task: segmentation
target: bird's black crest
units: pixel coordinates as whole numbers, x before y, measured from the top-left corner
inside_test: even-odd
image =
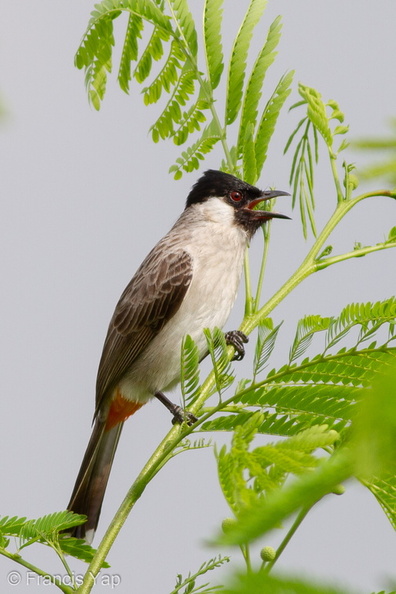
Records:
[[[244,195],[248,194],[251,199],[261,196],[262,192],[257,188],[241,180],[230,174],[216,170],[207,170],[203,175],[193,186],[187,198],[186,209],[193,204],[204,202],[210,198],[215,196],[220,197],[225,196],[232,191],[241,191]]]

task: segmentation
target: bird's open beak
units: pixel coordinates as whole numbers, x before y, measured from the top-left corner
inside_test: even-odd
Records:
[[[262,202],[280,196],[290,196],[290,194],[286,192],[277,190],[272,190],[268,191],[263,191],[262,196],[251,201],[247,204],[245,208],[250,211],[252,215],[255,218],[265,221],[273,218],[290,219],[290,217],[276,212],[272,212],[263,210],[254,210],[255,207]]]

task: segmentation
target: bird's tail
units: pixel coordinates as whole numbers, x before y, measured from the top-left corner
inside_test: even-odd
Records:
[[[98,408],[93,429],[67,509],[78,514],[83,514],[87,516],[87,521],[82,525],[76,527],[72,530],[71,535],[91,542],[99,520],[103,500],[116,450],[124,422],[127,418],[141,408],[144,402],[132,401],[125,399],[120,391],[116,389],[108,409]]]
[[[91,437],[86,450],[67,509],[78,514],[83,514],[87,516],[87,522],[74,528],[71,535],[91,542],[98,523],[105,492],[115,453],[123,425],[123,421],[108,429],[106,425],[106,421],[96,418]]]

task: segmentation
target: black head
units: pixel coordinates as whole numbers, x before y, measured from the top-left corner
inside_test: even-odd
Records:
[[[285,192],[279,191],[263,191],[249,184],[230,174],[215,170],[208,170],[204,174],[195,184],[187,198],[186,207],[187,208],[195,204],[203,203],[212,198],[216,197],[223,200],[235,209],[235,222],[245,228],[251,236],[265,221],[274,218],[282,218],[289,219],[287,216],[263,210],[253,210],[255,206],[267,199],[282,195],[290,195]]]

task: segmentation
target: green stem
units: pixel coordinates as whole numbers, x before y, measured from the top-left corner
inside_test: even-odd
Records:
[[[342,219],[356,204],[365,199],[378,196],[383,196],[396,198],[396,193],[386,190],[380,190],[364,194],[358,196],[352,200],[339,202],[333,214],[317,238],[314,244],[304,260],[297,270],[263,307],[253,315],[243,321],[240,329],[246,334],[250,334],[255,327],[259,324],[261,320],[268,316],[271,311],[303,280],[311,274],[323,268],[323,260],[319,261],[317,259],[322,250],[325,243],[332,232]],[[349,254],[337,257],[339,262],[350,258]]]
[[[252,570],[249,545],[240,545],[240,548],[244,559],[246,564],[246,570],[249,574]]]
[[[249,252],[247,248],[244,257],[244,271],[245,293],[245,316],[250,316],[253,312],[253,301],[251,283],[251,279],[249,261]]]
[[[194,429],[182,426],[174,426],[165,437],[148,461],[132,485],[112,520],[84,576],[83,582],[78,590],[78,594],[88,594],[94,585],[95,579],[99,572],[108,554],[115,539],[118,535],[130,512],[144,491],[146,487],[163,466],[171,453],[181,440],[185,438]]]
[[[283,552],[293,536],[312,507],[312,505],[301,510],[293,524],[282,541],[276,552],[275,558],[271,561],[266,564],[264,570],[265,572],[269,573],[274,565],[277,561]]]
[[[396,247],[396,242],[389,242],[366,247],[359,249],[337,256],[329,258],[325,258],[320,260],[317,265],[317,270],[321,270],[326,268],[332,265],[349,259],[358,257],[362,257],[368,254],[387,249]]]
[[[50,582],[59,588],[63,592],[66,594],[72,594],[76,592],[73,588],[63,584],[59,579],[51,575],[25,560],[17,553],[13,554],[3,548],[0,552],[0,554],[21,565],[45,579],[46,581]]]
[[[336,163],[337,156],[333,153],[331,149],[329,147],[329,155],[332,172],[336,188],[337,196],[337,202],[339,203],[341,202],[345,199],[340,182],[337,168]]]
[[[255,300],[254,305],[254,311],[256,312],[259,307],[264,279],[267,262],[268,258],[269,246],[271,231],[271,222],[268,222],[266,226],[263,229],[263,241],[264,239],[263,254],[260,269]]]

